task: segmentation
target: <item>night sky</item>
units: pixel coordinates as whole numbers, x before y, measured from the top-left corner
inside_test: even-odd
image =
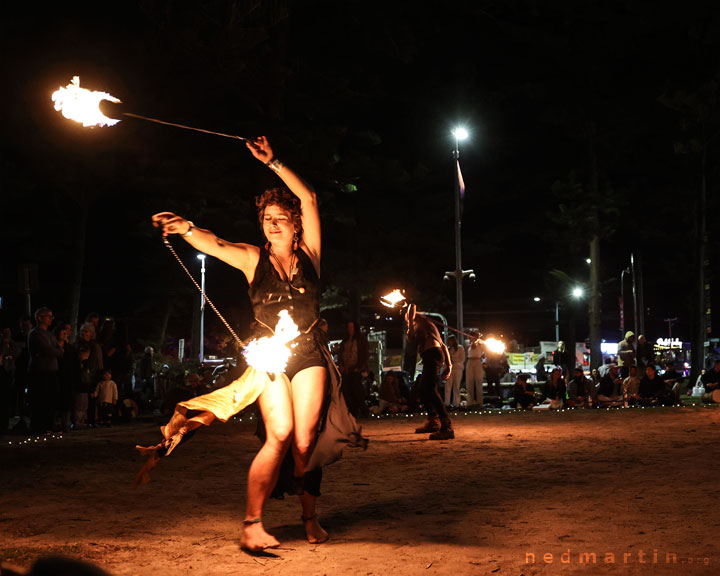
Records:
[[[50,94],[77,74],[86,88],[106,91],[123,100],[124,111],[242,136],[268,135],[279,158],[292,165],[319,190],[324,237],[323,278],[331,300],[344,306],[328,314],[337,328],[342,318],[358,314],[364,319],[385,289],[401,286],[422,306],[455,317],[454,284],[442,281],[444,272],[454,268],[452,127],[463,123],[472,136],[461,145],[461,164],[467,190],[463,221],[463,267],[475,269],[478,281],[465,283],[465,325],[512,335],[529,346],[554,337],[552,302],[560,299],[564,331],[574,312],[578,341],[587,337],[586,305],[567,302],[568,288],[548,272],[559,269],[575,283],[588,282],[588,235],[596,224],[600,235],[604,338],[618,341],[619,276],[634,249],[642,254],[649,338],[668,335],[665,318],[678,317],[672,335],[690,340],[695,223],[699,208],[703,151],[706,155],[709,275],[712,289],[717,249],[716,188],[719,160],[717,111],[720,8],[714,3],[595,2],[561,1],[360,2],[278,2],[127,2],[120,6],[5,7],[0,30],[3,58],[2,219],[3,260],[0,269],[3,325],[14,325],[25,304],[17,286],[18,265],[37,264],[40,282],[31,304],[52,306],[57,317],[67,317],[85,231],[80,316],[92,310],[123,320],[134,340],[153,340],[170,305],[170,336],[186,335],[195,290],[150,225],[150,215],[159,210],[173,210],[231,241],[261,242],[253,198],[276,180],[239,142],[129,119],[112,128],[85,129],[53,111]],[[250,319],[243,275],[218,261],[208,261],[208,293],[242,333]],[[178,252],[199,277],[196,255],[177,238]]]

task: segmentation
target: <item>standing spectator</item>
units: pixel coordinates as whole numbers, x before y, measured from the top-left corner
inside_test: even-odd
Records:
[[[31,415],[31,430],[37,434],[43,434],[51,429],[53,425],[54,405],[57,395],[59,368],[59,360],[63,355],[63,350],[58,344],[56,337],[49,329],[53,319],[52,311],[46,307],[41,307],[35,313],[36,327],[32,329],[28,337],[28,351],[30,359],[28,367]]]
[[[338,354],[339,365],[338,367],[342,376],[341,389],[346,401],[348,409],[353,416],[367,415],[365,401],[367,394],[362,383],[363,376],[368,372],[369,349],[367,340],[355,321],[348,321],[347,326],[347,334],[341,343]]]
[[[483,381],[485,377],[484,358],[484,342],[481,338],[482,335],[476,330],[470,331],[471,337],[471,341],[468,349],[467,358],[466,383],[466,402],[468,407],[477,405],[483,407]]]
[[[545,382],[547,379],[547,373],[545,367],[546,359],[545,355],[540,355],[539,359],[535,366],[536,376],[536,382]]]
[[[15,360],[20,349],[12,340],[10,328],[3,328],[0,334],[0,437],[7,431],[13,403],[12,386],[15,369]]]
[[[80,375],[75,395],[74,426],[78,427],[86,424],[91,428],[95,423],[95,399],[90,396],[94,389],[103,366],[103,360],[101,347],[95,340],[95,328],[92,323],[86,322],[81,327],[77,344],[77,352],[78,366]]]
[[[68,340],[70,333],[68,323],[60,323],[55,330],[55,335],[59,345],[63,350],[63,355],[59,360],[57,397],[55,406],[57,426],[63,432],[70,431],[71,420],[74,404],[74,396],[79,376],[76,349]]]
[[[98,425],[103,426],[111,426],[113,411],[118,399],[118,391],[116,383],[112,379],[112,371],[105,368],[102,372],[102,377],[95,388],[94,395],[97,401],[98,409]]]
[[[635,334],[631,331],[627,331],[624,339],[618,344],[618,365],[620,369],[620,375],[623,379],[629,376],[629,366],[636,364],[636,354],[634,346],[635,340]]]
[[[19,420],[14,429],[24,432],[27,428],[25,417],[28,413],[26,392],[29,386],[28,379],[28,368],[30,360],[27,347],[29,334],[33,327],[32,318],[29,316],[22,316],[19,321],[17,336],[14,341],[20,351],[15,356],[15,371],[12,386],[12,406],[14,415],[18,416]]]
[[[448,346],[453,368],[451,375],[445,385],[445,405],[449,407],[460,405],[460,387],[463,375],[466,354],[464,347],[459,344],[455,336],[448,337]]]
[[[585,407],[588,397],[594,397],[595,387],[594,383],[585,377],[582,366],[577,366],[574,370],[573,377],[568,384],[567,389],[567,405],[570,407]]]
[[[141,395],[144,400],[151,402],[155,394],[155,386],[156,374],[154,356],[154,349],[150,346],[145,346],[144,353],[139,365],[139,375]],[[163,390],[162,398],[159,399],[161,403],[165,401],[164,394],[165,390]]]
[[[570,352],[566,349],[566,345],[564,341],[558,341],[556,349],[553,354],[553,364],[561,367],[563,378],[569,378],[570,367],[575,365],[575,363],[571,357]]]
[[[646,337],[642,334],[640,334],[637,339],[637,362],[640,368],[644,368],[649,364],[654,364],[655,360],[654,345],[647,341]]]

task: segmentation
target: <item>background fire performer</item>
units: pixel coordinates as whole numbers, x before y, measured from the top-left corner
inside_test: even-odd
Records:
[[[247,278],[255,319],[254,328],[256,337],[272,334],[280,310],[287,310],[302,334],[293,341],[294,347],[285,371],[287,378],[269,378],[258,398],[265,429],[265,440],[249,469],[246,513],[241,546],[251,552],[279,546],[277,539],[265,531],[261,517],[263,507],[269,496],[282,496],[283,492],[298,495],[302,506],[302,518],[309,543],[320,543],[328,540],[328,535],[318,522],[316,504],[322,473],[321,466],[336,460],[343,444],[365,445],[358,424],[348,412],[339,390],[337,369],[329,356],[322,331],[318,327],[320,287],[321,227],[315,192],[291,169],[274,157],[272,149],[265,136],[246,143],[253,156],[265,164],[283,180],[287,187],[266,190],[256,201],[260,220],[267,242],[264,247],[224,241],[210,231],[196,227],[191,221],[169,212],[153,215],[153,225],[162,229],[163,235],[179,234],[195,248],[220,259],[243,272]]]
[[[418,381],[420,397],[428,413],[428,420],[424,426],[416,429],[416,433],[430,432],[430,440],[445,440],[454,438],[454,432],[442,398],[439,393],[438,386],[440,377],[447,379],[452,371],[452,364],[448,350],[440,335],[439,331],[433,322],[421,314],[416,314],[416,304],[409,304],[406,314],[406,320],[408,325],[407,340],[416,342],[419,351],[423,362],[423,371]]]

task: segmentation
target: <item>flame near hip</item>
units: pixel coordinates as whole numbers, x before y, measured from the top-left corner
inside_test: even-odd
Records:
[[[244,349],[243,354],[249,366],[258,371],[276,374],[284,372],[289,358],[292,352],[290,342],[300,335],[297,325],[293,321],[287,310],[283,310],[278,314],[279,318],[273,336],[254,339]]]

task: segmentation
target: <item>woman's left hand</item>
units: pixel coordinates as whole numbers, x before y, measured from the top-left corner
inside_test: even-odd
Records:
[[[247,141],[246,145],[256,159],[266,164],[274,159],[274,155],[271,147],[266,137],[265,136],[261,136],[255,139]]]

